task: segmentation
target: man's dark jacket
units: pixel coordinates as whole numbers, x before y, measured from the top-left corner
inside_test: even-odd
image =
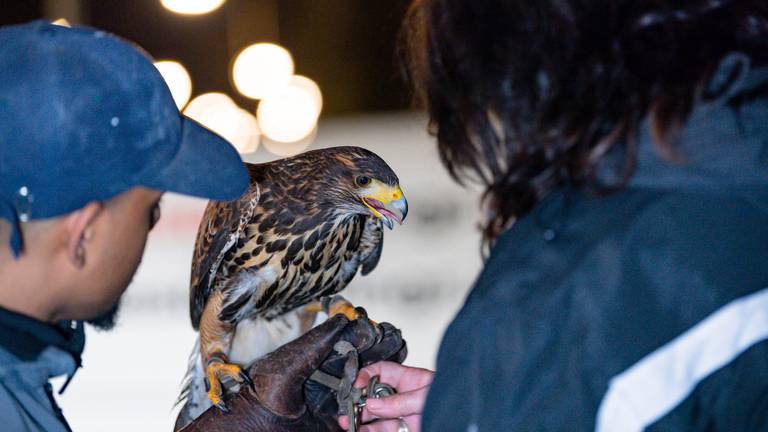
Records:
[[[639,132],[638,168],[627,188],[606,198],[564,188],[554,193],[500,237],[463,308],[447,330],[438,357],[437,372],[425,408],[423,430],[431,432],[464,431],[762,431],[768,430],[768,96],[768,69],[750,68],[747,57],[734,53],[725,59],[686,123],[676,148],[686,159],[686,163],[665,163],[655,153],[647,122]]]
[[[56,432],[66,432],[71,430],[56,402],[49,379],[62,375],[67,375],[68,379],[59,391],[63,391],[80,365],[85,339],[82,322],[65,321],[55,324],[45,323],[0,307],[0,431],[29,432],[37,431]]]

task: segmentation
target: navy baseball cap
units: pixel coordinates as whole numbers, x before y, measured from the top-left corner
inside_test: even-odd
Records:
[[[63,215],[80,208],[89,202],[106,200],[137,186],[219,200],[232,200],[244,193],[248,184],[248,173],[237,152],[227,141],[179,113],[169,89],[148,55],[134,45],[106,32],[86,27],[68,28],[40,21],[0,28],[0,217],[11,223],[11,248],[17,256],[22,248],[19,223],[26,221]]]

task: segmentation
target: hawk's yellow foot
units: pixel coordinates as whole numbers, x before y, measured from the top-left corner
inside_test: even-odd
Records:
[[[239,366],[235,364],[226,363],[224,354],[216,353],[208,360],[206,365],[205,378],[205,383],[208,397],[212,403],[224,412],[228,412],[224,399],[224,390],[223,381],[229,379],[239,384],[244,382],[253,389],[254,383],[248,374]]]
[[[327,312],[329,318],[339,314],[346,316],[351,322],[362,316],[356,309],[352,303],[340,296],[334,296],[328,299],[327,305],[324,304],[324,308]]]
[[[340,295],[333,295],[335,296],[323,298],[321,302],[322,308],[327,314],[329,318],[339,314],[343,315],[352,321],[362,318],[367,319],[375,325],[375,321],[369,319],[366,312],[363,308],[357,308],[350,302]]]

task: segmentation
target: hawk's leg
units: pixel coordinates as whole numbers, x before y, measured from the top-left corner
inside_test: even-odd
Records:
[[[227,357],[234,332],[235,326],[229,323],[224,322],[219,319],[223,297],[222,293],[217,291],[210,296],[202,315],[200,325],[200,344],[202,361],[205,368],[205,383],[208,397],[214,405],[223,411],[228,411],[224,399],[224,384],[235,383],[239,384],[244,382],[252,387],[253,383],[250,377],[239,365],[228,363]]]

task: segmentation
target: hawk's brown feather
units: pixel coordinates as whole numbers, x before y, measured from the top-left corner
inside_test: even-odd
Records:
[[[219,314],[219,319],[233,324],[246,317],[259,316],[270,319],[323,296],[334,294],[345,287],[361,267],[364,275],[372,271],[379,259],[383,238],[381,221],[372,216],[350,212],[348,206],[354,186],[354,175],[358,173],[372,174],[388,184],[397,184],[397,177],[381,159],[369,151],[353,147],[340,147],[309,152],[295,157],[257,165],[248,164],[251,184],[245,196],[231,202],[210,202],[201,222],[194,251],[190,290],[190,310],[193,327],[198,328],[205,303],[213,290],[221,290],[224,295],[223,307]]]

